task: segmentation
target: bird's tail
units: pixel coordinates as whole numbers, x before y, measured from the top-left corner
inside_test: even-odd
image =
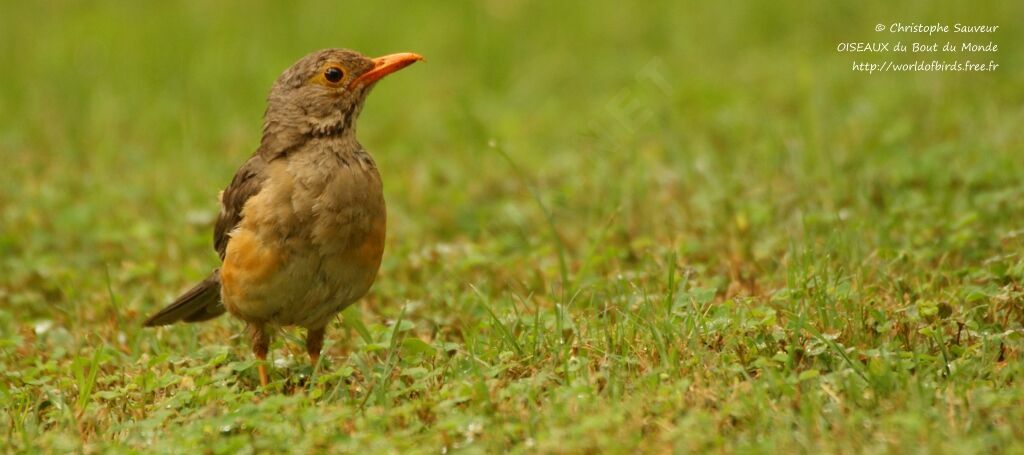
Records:
[[[223,314],[225,310],[220,298],[220,282],[219,269],[215,269],[212,274],[179,297],[173,302],[146,320],[143,326],[150,327],[171,324],[179,321],[192,322],[198,322],[208,320]]]

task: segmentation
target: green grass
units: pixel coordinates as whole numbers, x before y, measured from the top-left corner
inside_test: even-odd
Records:
[[[1024,452],[1024,82],[1020,2],[850,2],[738,4],[498,1],[469,4],[298,2],[288,7],[242,2],[6,2],[0,24],[0,356],[0,441],[3,451],[247,451],[470,452],[969,452]],[[312,49],[347,46],[372,55],[415,50],[429,59],[380,83],[360,121],[360,137],[382,169],[389,209],[389,236],[382,272],[370,295],[331,326],[320,371],[308,366],[298,330],[286,329],[272,344],[273,384],[262,391],[241,322],[225,317],[206,324],[142,330],[140,322],[218,264],[209,242],[218,193],[257,144],[265,93],[280,70]],[[836,53],[839,41],[976,39],[1000,44],[997,54],[968,57],[1002,64],[996,73],[855,74],[851,61],[878,56]],[[875,23],[991,23],[1002,28],[985,37],[887,35],[873,33]]]

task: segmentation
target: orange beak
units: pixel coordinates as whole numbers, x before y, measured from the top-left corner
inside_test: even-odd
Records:
[[[417,61],[424,60],[423,56],[413,53],[397,53],[380,57],[373,59],[374,67],[369,71],[360,76],[349,84],[348,89],[352,90],[358,87],[369,85],[392,73],[408,66]]]

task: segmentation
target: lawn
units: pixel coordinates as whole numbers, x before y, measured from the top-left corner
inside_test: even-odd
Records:
[[[0,31],[0,379],[0,451],[82,452],[133,451],[437,453],[832,452],[1024,453],[1024,62],[1021,2],[781,2],[595,1],[367,2],[4,2]],[[143,329],[140,322],[219,264],[210,241],[219,192],[258,144],[266,93],[277,74],[304,54],[325,47],[349,47],[371,55],[414,50],[428,59],[380,82],[359,122],[359,138],[382,170],[390,228],[381,272],[370,294],[331,323],[320,370],[309,367],[300,330],[284,328],[271,346],[272,384],[262,390],[243,324],[227,316],[204,324]],[[936,56],[1000,63],[997,72],[853,72],[853,61],[932,59],[931,54],[837,53],[837,43],[878,41],[998,43],[999,51]],[[969,35],[874,32],[876,23],[1001,24],[995,33]]]

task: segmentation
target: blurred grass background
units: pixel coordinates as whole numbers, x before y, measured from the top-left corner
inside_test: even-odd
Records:
[[[897,450],[913,448],[977,451],[1015,447],[1024,439],[1021,352],[1024,208],[1020,125],[1024,124],[1020,2],[832,2],[826,3],[562,2],[496,1],[447,3],[255,2],[4,2],[0,21],[0,156],[0,324],[2,425],[10,448],[182,447],[200,443],[221,451],[240,449],[540,450]],[[347,47],[372,55],[415,50],[429,59],[380,83],[360,120],[360,141],[374,154],[385,181],[390,221],[386,259],[374,290],[329,336],[330,367],[312,380],[294,339],[275,342],[277,392],[260,400],[240,323],[224,318],[210,324],[143,331],[138,322],[217,264],[209,241],[217,194],[258,144],[265,94],[278,73],[304,54],[324,47]],[[998,53],[949,55],[839,54],[838,41],[997,42]],[[850,71],[853,60],[959,59],[1001,63],[996,73],[861,73]],[[875,23],[1001,24],[995,35],[920,35],[875,33]]]

